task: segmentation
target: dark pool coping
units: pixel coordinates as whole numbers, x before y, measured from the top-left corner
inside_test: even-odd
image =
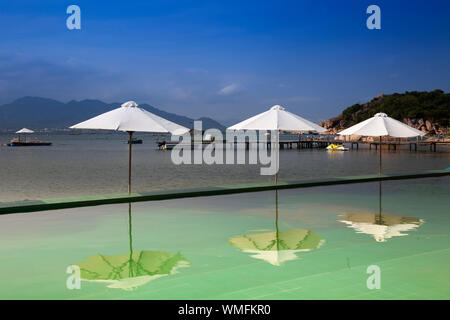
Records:
[[[186,189],[174,190],[167,190],[126,194],[113,194],[62,198],[38,200],[30,200],[10,202],[0,202],[0,215],[16,213],[32,212],[92,206],[145,201],[155,201],[197,197],[212,196],[243,193],[258,192],[278,189],[278,190],[298,188],[302,188],[348,184],[374,182],[379,181],[412,179],[436,177],[449,176],[450,170],[429,170],[417,172],[395,174],[367,175],[340,177],[292,181],[278,181],[277,186],[273,183],[255,183]]]

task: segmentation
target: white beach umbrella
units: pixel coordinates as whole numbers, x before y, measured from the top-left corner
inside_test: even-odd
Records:
[[[275,105],[268,110],[227,128],[227,130],[270,130],[276,132],[276,144],[277,160],[278,161],[279,137],[280,130],[285,131],[321,132],[325,132],[327,130],[314,123],[287,111],[281,105]],[[277,173],[275,176],[275,181],[277,181]],[[278,162],[276,166],[278,170]]]
[[[34,131],[26,128],[22,128],[21,130],[15,132],[19,134],[22,133],[34,133]]]
[[[252,130],[293,131],[300,131],[325,132],[326,130],[318,125],[299,116],[287,111],[281,105],[275,105],[266,111],[234,125],[226,129],[229,130]]]
[[[399,121],[389,117],[384,113],[377,113],[373,117],[361,122],[338,133],[340,135],[355,135],[375,137],[378,136],[380,145],[379,152],[379,175],[381,175],[382,165],[382,148],[381,144],[383,136],[400,137],[402,138],[422,136],[426,134]],[[379,182],[379,209],[381,215],[381,179]]]
[[[72,129],[112,130],[128,132],[129,134],[129,171],[128,192],[131,193],[131,166],[132,144],[132,136],[134,132],[148,132],[169,133],[177,135],[181,135],[189,131],[189,129],[163,118],[149,112],[144,109],[138,107],[137,103],[133,101],[124,102],[120,107],[70,127]]]
[[[373,117],[361,122],[338,133],[340,135],[355,135],[375,137],[379,137],[380,145],[379,172],[381,175],[381,140],[383,136],[399,137],[401,138],[422,136],[426,134],[399,121],[389,117],[384,113],[377,113]]]
[[[349,135],[372,136],[378,136],[376,137],[384,136],[399,137],[403,138],[421,136],[426,135],[423,132],[409,126],[399,121],[387,116],[387,114],[383,113],[377,113],[373,117],[361,122],[338,133],[340,135]]]
[[[20,134],[29,134],[34,133],[34,131],[27,128],[23,128],[15,132],[18,134],[19,134],[18,139],[20,143]],[[26,142],[26,137],[25,140]]]

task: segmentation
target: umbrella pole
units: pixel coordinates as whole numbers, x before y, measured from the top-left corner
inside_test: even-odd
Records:
[[[132,141],[133,131],[128,131],[129,135],[129,155],[128,172],[128,192],[130,195],[131,191],[131,170],[132,152]]]
[[[382,149],[381,144],[382,138],[381,136],[379,137],[380,141],[379,158],[379,174],[380,178],[381,178],[382,164]],[[381,179],[379,181],[379,217],[381,221]]]
[[[381,175],[382,163],[382,147],[381,145],[382,139],[381,135],[379,138],[379,148],[380,146],[379,153],[379,175]]]
[[[278,179],[279,159],[279,130],[276,130],[276,147],[275,145],[276,151],[276,160],[275,158],[276,164],[276,168],[275,181],[275,185],[277,185]]]

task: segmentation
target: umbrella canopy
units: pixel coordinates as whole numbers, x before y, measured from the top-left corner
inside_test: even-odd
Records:
[[[340,215],[344,218],[338,221],[346,224],[350,227],[356,230],[357,233],[362,233],[370,235],[378,242],[385,242],[392,237],[401,236],[407,236],[408,234],[401,232],[411,231],[419,227],[425,220],[412,217],[406,217],[387,215],[381,215],[362,212],[364,213],[351,213]]]
[[[22,133],[34,133],[34,131],[26,128],[22,128],[21,130],[15,132],[19,134]]]
[[[148,132],[169,133],[177,135],[181,135],[189,131],[189,129],[151,113],[139,107],[137,103],[133,101],[124,102],[120,107],[70,127],[72,129],[113,130],[131,132]]]
[[[283,230],[275,232],[248,234],[248,235],[234,237],[229,239],[229,243],[233,246],[238,248],[244,252],[253,254],[252,258],[260,259],[266,261],[275,266],[280,266],[283,262],[296,259],[298,258],[295,253],[309,251],[318,248],[323,244],[324,240],[313,232],[309,230],[301,229],[293,229],[289,230]]]
[[[229,130],[271,130],[294,131],[302,131],[325,132],[325,129],[308,120],[287,111],[281,105],[275,105],[266,111],[234,125],[226,129]]]
[[[124,102],[120,107],[70,127],[72,129],[112,130],[125,131],[129,133],[129,146],[128,193],[131,193],[131,174],[132,136],[134,132],[149,132],[170,133],[176,135],[181,135],[189,132],[189,129],[163,118],[153,114],[141,108],[139,108],[137,103],[133,101]]]
[[[387,136],[403,138],[422,136],[426,134],[399,121],[389,117],[384,113],[377,113],[373,117],[361,122],[338,133],[340,135],[346,135],[375,136],[379,137],[380,150],[379,151],[379,173],[381,176],[382,166],[382,147],[381,145],[383,136]],[[381,181],[379,181],[380,203],[381,201]]]
[[[327,130],[319,126],[314,123],[287,111],[281,105],[275,105],[268,110],[227,128],[227,130],[267,130],[276,131],[275,143],[276,157],[276,164],[275,183],[277,183],[278,177],[278,171],[279,163],[278,159],[279,139],[279,130],[286,131],[325,132]]]
[[[189,266],[189,263],[180,253],[174,254],[158,251],[138,251],[121,255],[95,255],[87,257],[85,262],[77,264],[80,268],[81,278],[83,280],[109,283],[108,288],[118,288],[126,290],[130,290],[134,289],[160,277],[176,273],[177,268]]]
[[[384,136],[399,137],[403,138],[421,136],[426,135],[423,132],[409,126],[399,121],[387,116],[387,114],[383,113],[377,113],[374,117],[370,118],[344,130],[338,133],[340,135],[350,135],[373,136],[377,136],[379,137]]]

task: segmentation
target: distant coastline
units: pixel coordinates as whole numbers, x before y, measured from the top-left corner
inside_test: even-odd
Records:
[[[0,132],[6,132],[15,131],[23,127],[29,127],[36,131],[61,131],[76,123],[113,109],[120,105],[120,103],[108,103],[98,100],[91,100],[89,99],[77,101],[73,100],[66,103],[52,99],[37,97],[22,97],[8,104],[0,105]],[[150,112],[159,116],[186,127],[192,128],[195,120],[200,120],[204,129],[215,128],[221,130],[225,130],[225,126],[215,120],[208,117],[203,117],[195,119],[162,110],[148,104],[142,103],[140,106]]]

